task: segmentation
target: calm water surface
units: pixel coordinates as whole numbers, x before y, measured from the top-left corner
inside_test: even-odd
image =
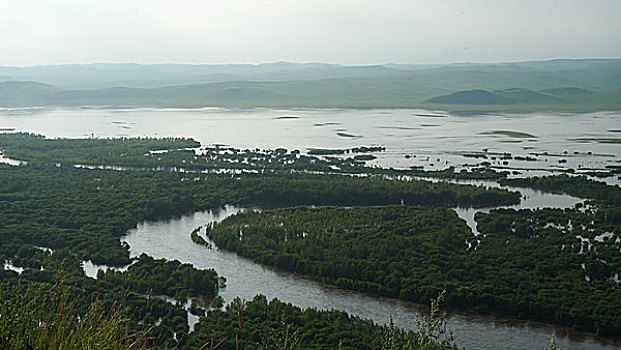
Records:
[[[121,239],[130,245],[130,254],[134,257],[144,253],[156,258],[162,258],[189,263],[200,269],[214,268],[227,279],[227,287],[221,290],[220,294],[227,302],[238,296],[249,301],[258,293],[303,307],[314,307],[320,309],[337,309],[381,323],[387,323],[390,315],[397,326],[405,328],[413,328],[416,315],[423,306],[399,300],[356,293],[320,283],[291,274],[264,267],[230,252],[207,248],[192,242],[190,238],[190,231],[209,222],[219,221],[244,209],[228,206],[219,211],[204,211],[165,221],[149,221],[141,223]],[[570,331],[566,328],[508,318],[477,315],[456,312],[451,314],[448,321],[450,330],[455,334],[457,342],[468,349],[499,349],[498,344],[503,344],[502,349],[543,349],[549,342],[552,334],[557,334],[557,344],[563,349],[615,349],[621,347],[621,342],[598,340],[590,335]]]
[[[415,110],[350,110],[332,109],[284,110],[262,109],[241,110],[237,109],[42,109],[0,109],[0,129],[40,133],[50,137],[95,137],[166,136],[193,137],[205,145],[223,144],[239,148],[270,148],[283,147],[305,151],[312,148],[345,148],[380,145],[387,148],[386,152],[376,154],[379,158],[368,164],[401,168],[419,166],[428,169],[443,169],[453,165],[458,169],[480,163],[484,159],[468,157],[471,153],[488,154],[487,160],[496,168],[518,170],[521,176],[545,175],[569,168],[580,170],[603,170],[607,167],[621,165],[621,145],[604,141],[617,138],[621,112],[601,112],[584,114],[546,113],[507,115],[458,116],[437,112],[435,117],[424,116],[429,111]],[[220,220],[240,210],[231,206],[217,212],[205,211],[167,221],[141,223],[122,239],[130,244],[132,257],[145,253],[156,258],[176,259],[201,268],[214,268],[229,281],[220,293],[228,302],[237,296],[248,299],[259,293],[304,307],[341,310],[382,323],[391,315],[398,326],[411,328],[420,306],[403,301],[360,294],[325,285],[287,273],[265,268],[232,253],[208,249],[192,242],[188,234],[198,226]],[[457,313],[451,313],[448,326],[455,333],[458,343],[471,349],[542,349],[556,332],[558,345],[563,349],[621,349],[620,341],[596,339],[591,335],[571,332],[565,328],[512,319]],[[526,189],[520,189],[524,198],[521,204],[513,208],[572,207],[583,200],[569,196],[554,195]],[[454,208],[476,234],[476,224],[473,218],[476,211],[489,209]],[[529,156],[535,160],[499,160],[498,155],[509,152],[513,156]],[[619,184],[618,176],[605,179],[609,184]],[[498,183],[478,183],[487,186],[498,186]],[[0,152],[0,161],[10,162],[4,158]]]
[[[426,169],[443,169],[449,166],[459,168],[480,163],[483,159],[464,157],[464,153],[487,152],[489,156],[487,160],[499,169],[509,168],[539,174],[571,168],[580,170],[597,169],[621,165],[621,144],[608,143],[619,137],[620,112],[598,112],[583,114],[557,113],[540,113],[513,115],[483,115],[459,116],[441,112],[433,114],[439,117],[429,117],[430,111],[408,109],[382,110],[307,109],[295,110],[253,109],[246,110],[213,108],[191,109],[0,109],[0,129],[41,133],[49,137],[94,137],[165,136],[193,137],[205,145],[223,144],[241,148],[272,148],[283,147],[305,151],[311,148],[345,148],[380,145],[388,149],[368,164],[404,168],[420,165]],[[530,157],[536,160],[499,160],[497,155],[507,152],[514,156]],[[619,183],[619,177],[605,179],[612,183]]]

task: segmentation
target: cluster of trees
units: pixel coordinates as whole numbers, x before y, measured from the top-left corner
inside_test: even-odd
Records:
[[[414,168],[407,172],[412,175],[422,177],[430,177],[444,179],[451,179],[466,180],[470,179],[487,180],[497,180],[506,178],[509,173],[506,171],[498,172],[488,167],[483,166],[470,169],[463,169],[457,173],[454,167],[451,166],[443,170],[426,170],[419,168]]]
[[[268,301],[264,295],[256,295],[253,300],[246,302],[236,300],[229,304],[223,309],[209,310],[196,326],[196,330],[190,336],[188,342],[188,348],[198,348],[211,339],[214,333],[217,342],[226,338],[220,348],[234,350],[236,335],[241,349],[262,349],[269,337],[288,330],[292,334],[297,330],[297,336],[294,342],[293,349],[302,340],[301,349],[315,349],[338,348],[340,342],[345,349],[379,349],[382,332],[382,328],[371,321],[361,319],[340,311],[321,311],[313,308],[303,309],[276,300]]]
[[[0,134],[0,147],[5,149],[6,156],[39,165],[52,165],[59,164],[65,166],[83,165],[94,166],[118,166],[136,169],[159,169],[172,170],[181,168],[185,170],[242,170],[258,172],[296,170],[300,171],[331,172],[337,167],[343,171],[359,172],[363,169],[367,169],[362,161],[351,158],[320,158],[302,155],[299,150],[289,150],[282,148],[271,150],[251,149],[240,149],[218,146],[198,148],[201,144],[192,139],[176,138],[155,139],[151,138],[111,139],[48,139],[39,135],[22,133],[13,133],[9,134]]]
[[[190,334],[183,348],[194,349],[212,341],[217,343],[222,342],[218,349],[232,350],[237,348],[248,349],[298,349],[317,350],[321,349],[366,350],[386,349],[399,350],[458,350],[457,346],[452,342],[452,338],[445,328],[445,316],[437,312],[437,304],[432,304],[432,315],[419,322],[419,330],[406,332],[395,329],[391,326],[380,326],[368,320],[361,319],[338,310],[318,310],[314,308],[302,309],[275,299],[268,301],[264,295],[257,295],[250,301],[235,300],[222,309],[211,310],[197,324],[195,332]]]
[[[55,166],[71,157],[82,160],[90,156],[94,164],[107,157],[115,164],[118,159],[144,156],[152,149],[170,149],[169,154],[182,147],[191,147],[193,143],[185,139],[49,140],[33,135],[16,135],[11,142],[29,164],[17,167],[0,165],[0,252],[0,262],[9,261],[24,269],[23,273],[0,270],[0,284],[6,287],[30,283],[54,284],[58,280],[57,271],[62,268],[66,284],[87,299],[98,293],[109,303],[122,297],[131,317],[130,323],[136,330],[150,326],[162,343],[172,342],[174,333],[179,338],[188,332],[186,311],[161,299],[152,299],[147,310],[145,295],[149,292],[182,298],[190,295],[212,296],[216,294],[220,280],[212,270],[200,271],[176,262],[165,262],[142,257],[125,273],[110,271],[100,276],[99,293],[94,280],[84,276],[80,262],[86,260],[113,266],[123,266],[130,263],[127,247],[119,244],[119,238],[140,221],[151,219],[163,219],[193,211],[220,207],[225,204],[248,205],[256,204],[273,207],[295,204],[312,205],[330,204],[349,205],[377,205],[411,203],[435,205],[457,204],[483,206],[499,203],[515,203],[518,199],[517,194],[504,191],[418,181],[402,181],[379,177],[359,177],[322,174],[244,174],[233,177],[226,174],[201,174],[148,170],[126,170],[80,169],[69,166]],[[289,155],[286,151],[276,150],[269,154]],[[9,136],[1,136],[2,142],[8,142]],[[51,248],[54,254],[40,248]]]
[[[275,149],[239,149],[219,146],[203,147],[194,139],[176,138],[155,139],[151,138],[92,139],[48,139],[40,135],[21,133],[0,134],[0,149],[4,149],[9,158],[27,161],[34,165],[86,166],[97,167],[120,167],[133,170],[145,169],[154,170],[163,170],[208,171],[217,172],[224,171],[260,173],[283,173],[300,172],[358,174],[405,175],[455,179],[498,179],[506,177],[507,172],[497,172],[492,169],[484,167],[456,172],[453,167],[436,171],[426,171],[418,168],[402,170],[365,166],[365,161],[374,160],[375,156],[367,153],[384,151],[385,147],[378,146],[370,147],[362,146],[349,149],[312,149],[304,156],[299,150]],[[351,155],[351,157],[335,157],[335,155]]]
[[[215,308],[208,311],[206,316],[201,318],[194,332],[190,333],[179,308],[158,298],[145,299],[134,294],[106,293],[104,288],[98,286],[95,294],[85,298],[84,291],[60,282],[50,284],[30,283],[19,285],[0,284],[0,346],[4,349],[96,348],[117,349],[191,349],[214,348],[232,350],[237,349],[336,349],[351,350],[355,349],[430,350],[457,350],[450,333],[446,331],[445,314],[438,312],[438,301],[432,302],[432,314],[416,321],[420,330],[407,332],[396,329],[392,326],[380,326],[372,322],[335,310],[325,311],[312,308],[302,309],[275,299],[270,301],[263,295],[257,295],[250,301],[235,300],[223,308]],[[64,271],[58,276],[66,276]]]
[[[507,210],[478,215],[479,231],[485,236],[475,237],[451,209],[394,206],[341,208],[330,207],[310,208],[295,208],[239,213],[215,225],[207,232],[217,245],[263,263],[310,276],[350,289],[381,294],[422,303],[443,290],[447,290],[447,305],[482,312],[496,312],[563,324],[607,335],[618,334],[621,330],[621,290],[610,278],[614,272],[621,273],[620,242],[598,242],[594,249],[580,255],[580,241],[575,236],[585,231],[591,239],[600,232],[618,232],[618,228],[598,221],[597,217],[577,211],[519,211]],[[580,231],[564,232],[553,226],[569,220],[584,227]],[[588,282],[580,264],[584,262],[592,279]],[[469,249],[467,242],[477,248]]]
[[[485,235],[477,249],[474,262],[478,265],[488,264],[487,268],[480,268],[475,271],[494,283],[489,283],[489,296],[507,305],[503,308],[518,316],[539,318],[545,321],[561,323],[601,334],[615,335],[621,331],[621,316],[617,311],[621,306],[621,287],[611,278],[616,274],[621,274],[621,241],[613,237],[621,237],[619,226],[605,220],[601,212],[584,213],[577,210],[544,209],[540,210],[498,210],[487,214],[477,213],[478,230]],[[611,233],[613,238],[597,239],[605,237],[604,233]]]
[[[126,272],[121,272],[110,269],[101,275],[101,282],[121,286],[137,293],[171,296],[184,301],[187,297],[196,296],[214,298],[217,294],[223,279],[213,269],[199,270],[188,264],[183,264],[178,261],[157,260],[143,254],[139,259],[130,266]]]
[[[126,338],[126,334],[149,335],[142,338],[149,341],[140,342],[138,348],[144,348],[157,344],[165,348],[172,348],[176,343],[174,335],[185,338],[189,331],[186,311],[181,307],[158,297],[149,298],[141,293],[135,293],[120,285],[85,277],[79,264],[72,259],[56,257],[56,251],[46,263],[45,270],[49,279],[37,282],[31,270],[25,270],[22,276],[10,271],[0,270],[0,344],[2,348],[22,349],[29,343],[33,349],[60,348],[53,345],[48,341],[60,341],[64,347],[75,348],[88,347],[84,345],[69,346],[69,344],[85,344],[92,339],[100,341],[99,348],[105,344],[125,344],[123,340],[136,338]],[[40,317],[43,323],[49,318],[63,318],[62,327],[55,327],[59,324],[44,324],[51,327],[37,327]],[[92,313],[101,324],[93,323],[81,324],[79,320],[83,320]],[[103,341],[105,336],[110,337],[108,342]],[[116,337],[120,331],[121,338]]]
[[[486,189],[481,187],[457,185],[445,183],[433,183],[425,181],[403,181],[374,176],[368,177],[358,177],[338,175],[313,176],[309,175],[290,175],[286,176],[263,177],[257,178],[250,177],[240,178],[235,184],[237,203],[242,204],[246,203],[270,206],[275,204],[279,206],[310,205],[383,205],[392,204],[415,205],[444,206],[468,206],[479,207],[519,203],[520,193],[497,189]]]
[[[217,148],[204,150],[204,158],[184,148],[196,147],[195,141],[184,139],[47,140],[37,135],[0,136],[0,147],[6,148],[7,155],[29,161],[18,168],[0,164],[0,263],[8,260],[25,269],[21,274],[0,269],[0,288],[25,290],[33,283],[50,286],[59,281],[57,271],[62,270],[65,283],[77,295],[83,295],[85,309],[97,294],[109,305],[121,299],[127,309],[132,330],[151,328],[159,343],[177,346],[173,337],[201,342],[189,335],[185,310],[156,297],[147,302],[145,293],[164,294],[182,299],[189,295],[216,296],[220,279],[213,270],[200,271],[184,264],[154,260],[143,255],[125,274],[109,271],[97,281],[85,277],[79,264],[83,260],[120,267],[130,263],[127,247],[120,244],[118,238],[142,220],[167,218],[198,210],[212,209],[226,205],[274,207],[334,205],[353,208],[322,207],[313,209],[301,207],[237,215],[210,229],[209,234],[219,245],[264,263],[305,274],[351,289],[425,302],[446,288],[448,305],[483,312],[500,312],[565,324],[604,334],[619,334],[621,321],[615,311],[621,308],[619,289],[609,278],[620,271],[619,240],[594,240],[608,231],[617,237],[621,215],[619,189],[575,177],[526,180],[511,180],[507,183],[568,192],[593,198],[600,206],[597,211],[495,211],[477,216],[482,237],[475,237],[449,207],[460,205],[478,207],[518,203],[520,194],[503,190],[421,181],[397,180],[402,172],[380,169],[374,175],[314,174],[305,171],[344,164],[340,160],[320,159],[285,150],[240,150]],[[272,170],[234,175],[213,173],[157,171],[152,169],[160,158],[179,168],[193,162],[221,168],[224,163]],[[342,324],[335,328],[322,329],[322,338],[340,339],[346,347],[365,348],[349,339],[365,339],[375,345],[376,330],[356,333]],[[56,163],[77,164],[126,165],[138,167],[122,171],[78,169]],[[497,176],[484,168],[459,175],[452,170],[434,174],[445,178]],[[232,317],[224,311],[213,310],[207,315],[221,321]],[[284,329],[275,322],[272,330],[260,327],[262,336]],[[576,235],[589,239],[594,249],[586,248]],[[327,318],[339,319],[333,314],[319,315],[306,321]],[[354,173],[370,170],[353,163]],[[570,222],[581,231],[562,230]],[[247,344],[257,344],[258,336],[249,336]],[[41,247],[54,249],[52,255]],[[200,327],[205,334],[210,326]],[[307,321],[295,325],[300,329]]]
[[[621,189],[617,186],[610,186],[602,182],[590,180],[585,176],[572,176],[565,174],[560,175],[539,177],[504,179],[498,182],[504,185],[523,187],[528,187],[550,192],[561,192],[580,197],[592,199],[596,200],[602,204],[619,207],[621,206]]]
[[[381,146],[369,146],[371,147],[363,146],[356,147],[349,149],[333,149],[313,148],[308,151],[308,155],[342,155],[352,153],[365,153],[378,152],[382,152],[386,150],[386,148]]]
[[[109,164],[121,159],[130,159],[138,157],[143,157],[151,151],[161,152],[189,148],[199,147],[200,143],[192,139],[180,138],[114,138],[65,139],[67,138],[48,139],[41,135],[26,133],[5,133],[0,136],[0,148],[4,149],[8,156],[16,159],[29,161],[42,164],[66,163],[71,164],[92,164],[97,161],[96,165]]]
[[[3,247],[8,252],[14,252],[25,243],[56,249],[68,248],[83,260],[119,266],[129,264],[127,249],[118,244],[118,238],[138,222],[149,219],[162,219],[193,211],[220,207],[224,204],[278,206],[301,205],[383,205],[387,204],[484,206],[517,203],[520,195],[503,190],[419,181],[402,181],[373,177],[353,177],[340,175],[242,176],[232,178],[228,175],[204,174],[197,176],[176,172],[88,170],[50,166],[46,167],[28,166],[14,167],[0,165],[0,231],[5,243]]]

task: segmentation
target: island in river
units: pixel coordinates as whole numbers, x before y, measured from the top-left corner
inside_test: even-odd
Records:
[[[299,207],[258,213],[257,222],[269,223],[270,215],[282,214],[283,226],[292,219],[291,236],[274,231],[273,244],[285,244],[274,252],[271,259],[254,257],[259,261],[306,274],[349,288],[421,301],[446,288],[448,307],[459,307],[464,285],[472,285],[473,311],[514,314],[524,304],[513,294],[498,294],[497,299],[485,296],[485,279],[477,281],[449,280],[466,274],[446,275],[447,280],[426,281],[423,275],[449,271],[440,257],[446,256],[464,271],[472,269],[470,275],[493,279],[505,272],[514,277],[508,281],[524,287],[518,291],[538,302],[554,301],[537,316],[527,306],[519,316],[567,324],[603,334],[615,330],[615,315],[607,313],[619,300],[614,274],[618,269],[618,198],[618,186],[607,186],[585,178],[557,177],[536,180],[524,185],[565,191],[592,199],[586,205],[561,210],[495,211],[477,216],[478,230],[484,235],[477,238],[449,208],[465,206],[479,207],[506,206],[520,202],[519,194],[507,190],[415,180],[419,170],[377,169],[366,167],[352,156],[333,159],[300,154],[286,149],[260,150],[237,150],[221,146],[205,147],[190,139],[60,139],[52,140],[30,134],[7,134],[0,142],[6,158],[21,161],[21,166],[2,166],[2,223],[4,260],[24,269],[21,273],[6,271],[3,280],[14,286],[16,280],[44,283],[54,283],[58,265],[66,269],[70,286],[96,292],[96,281],[83,276],[80,262],[85,260],[118,267],[131,263],[127,246],[117,244],[120,237],[139,222],[149,219],[163,219],[199,210],[218,208],[226,204],[265,207]],[[315,223],[315,213],[345,210],[358,218],[344,227],[334,226],[333,236],[316,239],[318,244],[330,238],[352,243],[344,250],[356,255],[339,257],[382,262],[381,255],[392,245],[379,241],[371,247],[360,245],[383,230],[403,237],[402,249],[418,249],[420,276],[400,267],[397,261],[375,264],[359,277],[331,268],[318,266],[310,257],[334,253],[311,245],[312,253],[295,248],[295,240],[316,237],[327,228]],[[136,298],[142,298],[154,291],[182,300],[191,295],[195,287],[216,277],[197,277],[202,274],[189,268],[186,273],[168,274],[165,266],[152,268],[170,276],[170,282],[159,288],[145,286],[158,279],[140,273],[142,264],[168,264],[143,257],[127,269],[128,278],[112,278],[117,272],[104,273],[98,283],[112,301],[118,288],[128,291]],[[144,322],[151,322],[163,340],[171,342],[184,331],[186,312],[170,311],[175,306],[163,303],[156,314],[143,313]],[[555,302],[557,295],[540,288],[527,289],[534,282],[553,283],[560,291],[566,285],[594,300],[592,314],[580,309],[580,295]],[[398,213],[404,210],[419,210],[417,224],[428,222],[433,226],[416,226]],[[508,245],[520,252],[533,251],[532,257],[497,255],[511,251],[498,248]],[[556,251],[545,266],[536,265],[539,254]],[[308,213],[302,223],[287,213],[301,208]],[[193,336],[209,337],[209,328],[201,325]],[[458,171],[453,177],[479,177],[480,173]],[[409,285],[412,294],[400,291],[418,278],[424,282],[421,286]],[[251,238],[256,222],[244,222],[249,226],[243,237]],[[303,262],[290,253],[289,248],[307,257]],[[390,217],[368,221],[381,211]],[[600,287],[608,291],[605,298],[598,298]],[[508,175],[492,171],[492,175],[502,179]],[[411,226],[412,231],[396,229],[402,225]],[[257,242],[261,242],[261,230],[256,230]],[[433,254],[436,259],[425,259],[423,254]],[[355,237],[362,228],[367,236]],[[374,266],[390,272],[384,276]],[[391,256],[397,258],[405,256],[395,251]],[[334,207],[308,209],[312,205]],[[508,264],[489,264],[490,259]],[[437,175],[451,178],[445,170]],[[482,260],[467,258],[473,253]],[[567,273],[559,274],[559,269],[568,268]],[[255,305],[265,305],[259,297]],[[375,213],[368,206],[380,207]],[[53,249],[51,254],[40,247]],[[329,339],[325,334],[316,339]]]

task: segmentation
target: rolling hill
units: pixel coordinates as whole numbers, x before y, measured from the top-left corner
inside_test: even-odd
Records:
[[[435,97],[424,101],[424,103],[443,104],[452,104],[475,105],[503,105],[515,103],[513,100],[491,92],[483,90],[467,90],[465,91],[461,91],[446,95]]]
[[[182,107],[221,107],[398,108],[469,109],[530,111],[535,110],[568,110],[572,111],[621,109],[621,60],[556,60],[552,61],[488,64],[418,65],[402,65],[348,66],[318,63],[303,64],[283,62],[255,65],[189,65],[167,64],[153,65],[117,64],[68,65],[29,67],[0,67],[0,107],[61,106]]]

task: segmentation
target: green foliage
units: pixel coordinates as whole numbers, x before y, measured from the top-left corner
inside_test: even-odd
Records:
[[[69,296],[70,290],[56,283],[51,289],[44,285],[33,286],[23,294],[11,295],[4,294],[0,303],[0,347],[7,350],[12,349],[94,349],[123,350],[151,348],[149,338],[146,332],[129,333],[129,319],[124,312],[115,304],[107,308],[102,301],[97,299],[82,313],[74,296]]]
[[[242,307],[238,309],[238,301],[231,302],[225,310],[212,310],[198,323],[196,333],[190,334],[189,341],[183,345],[188,348],[193,348],[199,344],[208,342],[212,344],[224,340],[218,349],[235,349],[237,340],[241,349],[288,350],[300,349],[309,350],[321,349],[374,350],[458,350],[457,346],[453,343],[452,336],[446,329],[446,315],[439,312],[439,306],[442,300],[442,296],[433,299],[431,313],[416,321],[417,331],[406,331],[396,328],[391,319],[389,325],[381,326],[336,310],[322,311],[313,308],[303,309],[275,300],[269,301],[261,294],[250,301],[241,303]],[[243,320],[243,328],[239,322],[240,309]]]
[[[482,237],[479,245],[461,220],[447,206],[486,206],[517,203],[520,195],[503,190],[420,181],[403,181],[383,176],[360,177],[332,174],[307,174],[343,162],[302,156],[284,149],[263,151],[210,149],[203,158],[183,148],[194,147],[195,141],[183,139],[68,140],[47,140],[39,136],[22,134],[10,137],[0,136],[0,144],[29,162],[28,166],[12,167],[0,164],[0,260],[25,268],[21,275],[0,269],[0,288],[11,288],[37,282],[48,288],[58,281],[53,272],[64,265],[66,285],[84,297],[77,308],[82,316],[97,294],[108,309],[122,294],[130,331],[141,332],[148,328],[154,341],[167,347],[201,348],[212,329],[231,340],[240,335],[244,344],[258,347],[265,343],[291,346],[299,336],[307,348],[379,349],[383,331],[370,323],[342,313],[304,310],[257,298],[244,306],[244,317],[250,316],[243,330],[235,331],[236,311],[217,304],[205,315],[209,325],[198,327],[195,335],[188,335],[187,315],[179,305],[172,305],[154,295],[164,294],[185,302],[187,296],[216,296],[220,280],[213,270],[197,270],[188,265],[142,257],[124,273],[108,271],[97,282],[84,276],[79,264],[83,260],[117,266],[130,264],[127,246],[119,245],[119,237],[145,219],[163,219],[197,210],[212,209],[227,204],[272,207],[300,205],[379,206],[346,208],[293,208],[237,215],[207,231],[220,245],[267,264],[306,274],[344,287],[425,302],[446,288],[448,307],[464,307],[479,312],[499,312],[575,326],[602,334],[618,334],[621,321],[615,311],[621,308],[619,290],[608,279],[613,273],[621,273],[618,242],[593,240],[607,231],[619,236],[619,188],[567,177],[533,181],[533,185],[595,198],[599,211],[497,211],[477,216]],[[164,171],[187,166],[199,170],[240,163],[248,157],[253,171],[235,175]],[[72,168],[75,163],[108,165],[137,163],[140,168],[128,168],[121,171]],[[577,234],[590,239],[596,249],[581,254]],[[580,229],[572,234],[548,225],[567,225],[569,220]],[[442,333],[441,325],[426,320],[426,334]],[[462,176],[497,176],[483,169]],[[411,340],[430,339],[442,345],[443,341],[430,335]],[[295,164],[296,173],[285,171],[292,159]],[[436,176],[458,177],[453,170]],[[369,169],[353,164],[351,169],[361,172]],[[427,207],[389,206],[393,204],[423,205]],[[53,255],[39,248],[53,248]],[[467,251],[467,242],[477,247]],[[24,301],[35,296],[25,293]],[[153,153],[154,148],[169,152]],[[232,348],[230,341],[222,348]]]
[[[143,254],[138,260],[130,266],[126,272],[121,272],[110,270],[101,275],[101,282],[105,284],[108,283],[126,288],[137,293],[148,294],[150,291],[156,295],[165,295],[174,297],[180,293],[187,296],[214,297],[218,292],[220,281],[217,274],[214,269],[204,270],[199,270],[188,264],[183,264],[178,261],[167,261],[163,259],[157,260]]]
[[[232,350],[236,348],[235,344],[237,336],[240,349],[296,349],[300,343],[300,349],[312,350],[336,348],[340,342],[344,349],[376,350],[380,348],[380,342],[383,328],[368,320],[364,320],[341,311],[333,311],[318,310],[313,308],[303,309],[276,300],[268,301],[263,295],[258,295],[253,300],[241,303],[242,326],[240,330],[237,301],[233,301],[223,310],[209,310],[196,326],[195,332],[191,333],[184,347],[190,349],[195,349],[212,340],[212,332],[215,332],[215,342],[224,341],[218,349]]]
[[[271,328],[266,336],[262,340],[259,350],[296,350],[302,348],[303,336],[300,335],[298,330],[293,328],[292,324],[285,324],[284,321],[282,326],[278,328]]]
[[[606,231],[620,237],[619,225],[611,222],[599,212],[582,212],[578,210],[543,209],[534,211],[528,210],[496,210],[488,214],[477,213],[478,230],[484,235],[472,256],[473,273],[478,275],[480,279],[490,281],[478,295],[490,301],[489,305],[519,316],[536,318],[602,334],[617,334],[621,329],[621,318],[616,310],[621,309],[621,290],[610,278],[616,273],[621,273],[621,240],[595,240]]]
[[[546,350],[562,350],[556,346],[555,341],[555,336],[552,336],[550,344],[543,349]]]
[[[571,176],[563,174],[561,175],[541,177],[523,178],[506,179],[499,181],[501,184],[514,186],[529,187],[546,191],[555,192],[561,192],[580,197],[593,199],[603,204],[617,207],[621,207],[621,191],[619,186],[611,186],[601,182],[590,180],[584,176]]]
[[[505,173],[499,173],[487,168],[483,168],[455,173],[454,168],[439,171],[407,170],[398,170],[364,166],[364,161],[374,159],[373,155],[365,153],[384,151],[384,147],[357,147],[349,149],[311,149],[307,155],[302,155],[299,150],[289,151],[283,148],[273,150],[247,149],[240,149],[218,146],[197,148],[201,145],[196,140],[180,138],[154,139],[150,138],[112,139],[47,139],[39,135],[20,133],[0,134],[0,147],[5,148],[5,152],[8,157],[25,161],[34,166],[56,166],[126,170],[147,170],[190,171],[261,174],[277,173],[289,175],[293,172],[334,173],[350,174],[354,173],[381,174],[394,176],[405,175],[463,179],[480,178],[494,179],[504,177]],[[340,154],[356,154],[352,157],[333,157]]]
[[[305,207],[258,212],[245,212],[228,218],[213,227],[208,233],[217,245],[265,264],[308,275],[351,289],[422,301],[427,300],[444,288],[437,275],[450,276],[457,274],[466,253],[466,242],[469,232],[452,210],[439,208],[431,209],[395,206],[383,207],[355,207],[350,209],[329,207],[309,208]]]
[[[460,219],[450,209],[383,206],[343,208],[326,207],[312,208],[294,208],[242,213],[230,217],[213,227],[208,233],[219,247],[235,251],[260,263],[307,275],[349,289],[386,295],[419,302],[427,301],[445,288],[448,292],[447,305],[482,312],[498,312],[563,324],[603,334],[616,334],[621,328],[621,319],[615,311],[621,308],[621,291],[609,279],[616,273],[621,273],[620,240],[595,241],[596,236],[609,231],[619,236],[618,226],[609,222],[598,213],[593,214],[550,209],[533,211],[500,210],[477,215],[478,229],[484,235],[475,238]],[[570,220],[577,229],[563,232],[550,225],[568,225]],[[586,249],[576,235],[591,239],[594,249]],[[469,250],[466,241],[474,247]],[[586,273],[580,267],[584,262]],[[584,280],[587,273],[591,281]]]
[[[451,333],[447,331],[446,313],[440,313],[440,305],[444,300],[445,291],[442,291],[438,297],[431,300],[431,307],[430,314],[421,317],[417,314],[416,323],[416,332],[405,332],[394,327],[392,319],[386,327],[382,339],[382,350],[458,350]]]
[[[416,345],[418,349],[433,350],[456,348],[452,334],[447,332],[446,313],[440,313],[440,304],[444,301],[445,291],[443,291],[436,299],[432,299],[430,314],[422,317],[417,316],[416,325],[417,330]]]

